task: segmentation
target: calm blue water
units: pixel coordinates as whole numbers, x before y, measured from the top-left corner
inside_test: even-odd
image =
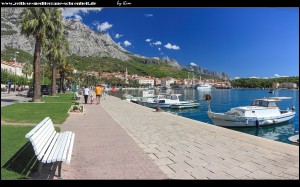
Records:
[[[255,127],[247,128],[230,128],[230,129],[261,137],[270,139],[290,144],[292,143],[288,141],[288,137],[295,134],[299,134],[299,90],[280,90],[273,94],[268,93],[268,90],[246,89],[213,89],[210,91],[201,91],[193,89],[174,89],[173,92],[175,93],[182,94],[181,100],[196,100],[201,103],[199,108],[191,109],[167,109],[166,111],[171,113],[177,115],[196,120],[208,123],[213,125],[213,123],[208,117],[207,113],[208,107],[208,103],[203,99],[204,95],[208,93],[212,95],[211,106],[211,110],[215,112],[225,112],[229,110],[233,107],[249,105],[253,99],[256,99],[266,97],[292,97],[292,99],[282,100],[284,101],[279,102],[279,107],[282,109],[290,108],[294,105],[296,110],[296,115],[294,119],[287,123],[256,128]],[[129,94],[140,97],[142,90],[121,90],[117,92],[116,91],[115,96],[120,97],[124,94]]]

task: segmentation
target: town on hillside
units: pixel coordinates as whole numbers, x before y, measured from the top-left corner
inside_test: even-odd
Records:
[[[215,88],[232,88],[230,81],[220,81],[215,79],[209,78],[211,79],[205,79],[201,80],[201,77],[195,79],[194,76],[189,77],[185,79],[181,79],[170,77],[163,78],[159,78],[148,76],[140,76],[136,74],[128,74],[127,68],[124,72],[105,72],[101,73],[93,71],[89,72],[76,70],[76,74],[84,74],[95,78],[94,80],[104,79],[107,80],[114,78],[120,79],[124,83],[121,85],[113,85],[116,86],[125,86],[131,84],[139,85],[139,87],[148,87],[179,88],[192,88],[198,85],[205,84],[205,83]],[[1,60],[1,68],[5,69],[9,72],[18,76],[25,76],[23,69],[24,67],[24,63],[17,62],[13,62]],[[285,89],[296,89],[298,88],[297,84],[290,82],[283,83],[274,83],[272,87],[278,89],[278,88]],[[66,79],[65,82],[66,87],[71,86],[72,77],[67,77],[70,79]],[[7,88],[7,84],[1,84],[1,90]],[[33,73],[26,76],[30,79],[33,77]],[[61,75],[57,74],[57,79],[59,79]],[[79,80],[79,83],[83,83],[84,80]],[[12,85],[11,89],[14,90],[14,85]],[[90,80],[90,85],[94,84]],[[25,86],[28,88],[28,85]]]

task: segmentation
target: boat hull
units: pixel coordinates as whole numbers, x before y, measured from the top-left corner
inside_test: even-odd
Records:
[[[200,104],[198,103],[191,103],[187,104],[174,104],[169,107],[173,109],[177,109],[192,108],[196,108],[200,106]]]
[[[264,126],[275,124],[283,123],[288,121],[295,117],[295,112],[287,112],[281,115],[272,117],[243,117],[235,115],[226,115],[223,113],[216,113],[209,111],[208,110],[208,115],[215,125],[219,126],[228,127],[249,127]],[[258,119],[258,123],[257,125],[257,121]]]
[[[288,138],[288,140],[294,143],[299,145],[299,134],[295,135],[294,135]]]

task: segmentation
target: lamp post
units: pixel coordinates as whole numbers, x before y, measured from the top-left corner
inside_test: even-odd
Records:
[[[76,77],[77,70],[75,69],[73,70],[74,78],[74,85],[72,85],[72,86],[74,90],[75,93],[77,90]]]
[[[45,69],[44,65],[43,61],[44,62],[42,58],[41,59],[41,63],[42,61],[41,65],[43,72],[43,83],[42,83],[44,86],[44,67]]]
[[[15,59],[14,57],[15,63],[15,75],[17,75],[17,69],[16,71],[17,67],[17,62],[16,57],[19,52],[17,51],[15,51]],[[16,81],[18,80],[15,80],[14,87],[14,93],[16,90]]]

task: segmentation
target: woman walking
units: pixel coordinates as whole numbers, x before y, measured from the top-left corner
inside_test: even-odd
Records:
[[[84,91],[84,94],[85,104],[87,104],[88,98],[90,92],[88,86],[86,85],[83,91]]]

